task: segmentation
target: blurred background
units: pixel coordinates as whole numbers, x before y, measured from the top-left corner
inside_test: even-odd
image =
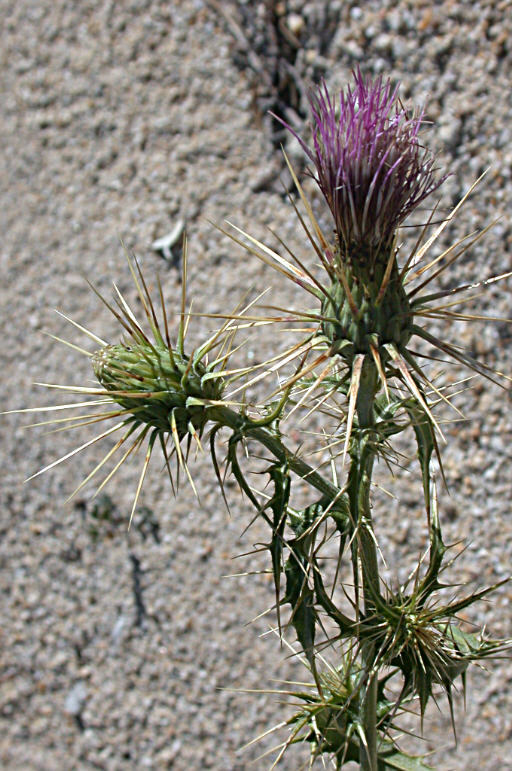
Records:
[[[120,338],[119,326],[88,288],[84,276],[109,296],[113,280],[134,301],[134,293],[121,242],[137,255],[153,287],[159,274],[169,308],[179,310],[181,253],[178,239],[165,254],[151,245],[185,222],[190,240],[189,283],[195,311],[224,312],[249,293],[273,286],[271,299],[286,307],[304,301],[300,293],[209,225],[228,219],[273,246],[270,226],[306,261],[314,262],[285,193],[291,187],[280,149],[283,144],[299,172],[306,170],[300,148],[267,113],[271,110],[302,131],[307,121],[307,86],[324,77],[331,88],[345,87],[354,67],[400,82],[405,106],[426,105],[424,141],[437,154],[440,173],[452,172],[439,192],[440,212],[448,212],[485,168],[490,171],[435,249],[499,219],[493,229],[443,277],[443,288],[512,270],[510,205],[512,190],[512,10],[508,0],[362,2],[202,0],[100,0],[0,0],[1,47],[0,258],[0,307],[3,410],[67,402],[32,382],[89,385],[93,378],[87,360],[42,333],[86,343],[53,309],[57,308],[108,341]],[[66,498],[106,452],[96,445],[24,486],[22,480],[95,435],[94,427],[49,434],[45,427],[26,430],[30,415],[1,417],[0,584],[0,763],[4,769],[267,769],[273,758],[255,759],[287,736],[278,733],[241,752],[241,746],[292,714],[276,695],[238,690],[277,689],[284,680],[302,680],[309,675],[268,632],[271,616],[248,623],[274,602],[270,576],[223,577],[260,567],[258,560],[232,559],[268,536],[257,524],[242,535],[253,515],[233,485],[226,485],[232,509],[228,516],[207,457],[192,464],[200,501],[184,483],[175,499],[158,461],[152,465],[130,533],[126,528],[143,457],[131,460],[98,499],[87,486],[67,505]],[[469,420],[447,424],[444,457],[449,493],[440,492],[445,539],[459,556],[448,577],[476,588],[501,580],[512,571],[512,417],[510,393],[478,378],[455,402]],[[461,693],[454,700],[460,740],[456,748],[445,701],[427,713],[424,747],[437,769],[512,769],[512,665],[501,660],[469,674],[466,713]],[[425,544],[425,524],[416,470],[405,468],[391,484],[395,499],[376,493],[375,518],[391,575],[403,578]],[[435,328],[494,368],[512,374],[512,327],[504,322],[457,324],[446,330]],[[512,589],[506,584],[472,617],[494,636],[512,636]],[[493,285],[466,307],[485,315],[511,317],[510,281]],[[280,341],[271,327],[255,331],[240,358],[241,364],[273,354]],[[308,759],[305,751],[292,751],[278,767],[295,770]],[[191,337],[201,339],[216,322],[199,317],[191,323]],[[305,181],[320,217],[330,225],[312,184]],[[468,374],[450,367],[451,382]]]

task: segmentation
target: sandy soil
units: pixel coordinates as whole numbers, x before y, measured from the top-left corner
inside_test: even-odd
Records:
[[[222,13],[207,2],[0,0],[2,33],[0,193],[1,264],[0,302],[3,409],[10,410],[52,403],[57,397],[32,382],[90,384],[89,361],[42,333],[85,342],[52,308],[58,308],[105,339],[117,340],[120,330],[83,281],[85,275],[108,295],[113,280],[134,299],[121,241],[137,253],[148,276],[160,275],[170,309],[179,307],[179,271],[151,249],[151,243],[185,217],[190,239],[190,286],[199,310],[220,311],[233,307],[245,291],[274,286],[272,298],[284,305],[299,302],[300,295],[208,224],[227,218],[265,239],[271,226],[307,259],[312,258],[279,186],[280,157],[262,109],[261,82],[246,67]],[[142,460],[125,464],[106,498],[94,502],[87,487],[68,505],[66,498],[106,452],[96,446],[23,486],[23,479],[93,436],[93,427],[49,435],[43,426],[25,431],[29,416],[11,415],[1,417],[0,599],[0,763],[4,769],[266,769],[269,759],[253,761],[274,739],[240,752],[240,746],[284,717],[276,696],[232,690],[276,688],[276,681],[305,676],[267,632],[267,619],[244,625],[272,603],[272,585],[266,576],[225,579],[224,575],[252,568],[248,561],[231,561],[265,536],[257,527],[241,536],[252,515],[232,486],[233,516],[227,515],[206,459],[193,464],[201,503],[184,484],[177,499],[154,463],[130,534],[125,529]],[[325,72],[329,85],[343,86],[355,64],[401,81],[406,104],[424,102],[435,127],[426,140],[438,154],[440,168],[453,172],[441,191],[441,208],[452,206],[485,168],[490,173],[446,234],[445,244],[501,216],[495,227],[452,269],[445,286],[512,270],[510,209],[512,186],[512,15],[509,1],[367,2],[360,5],[331,1],[325,43],[321,46],[323,2],[291,2],[283,21],[300,37],[299,73]],[[444,456],[451,495],[441,494],[446,540],[468,542],[450,576],[476,588],[509,575],[512,555],[512,414],[509,393],[479,379],[457,402],[470,420],[448,425]],[[429,713],[426,745],[438,769],[512,769],[512,668],[506,660],[470,675],[466,714],[458,697],[459,745],[454,749],[447,708]],[[377,500],[376,519],[391,573],[404,571],[425,541],[416,477],[403,473],[391,485],[401,501]],[[511,328],[500,322],[436,328],[492,366],[512,374]],[[495,636],[512,636],[511,587],[503,586],[476,614]],[[487,315],[511,316],[510,284],[502,283],[468,306]],[[274,331],[262,329],[241,358],[275,351]],[[292,753],[279,767],[299,769],[303,753]],[[212,324],[198,317],[191,334],[202,337]],[[222,4],[237,19],[237,6]]]

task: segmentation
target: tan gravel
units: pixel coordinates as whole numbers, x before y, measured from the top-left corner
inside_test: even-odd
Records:
[[[160,274],[169,307],[179,307],[178,271],[151,250],[151,244],[185,217],[190,239],[190,285],[200,310],[221,311],[233,307],[245,290],[274,285],[273,298],[284,304],[298,302],[300,295],[209,225],[228,217],[261,238],[269,225],[310,259],[289,205],[271,183],[281,163],[254,101],[254,78],[233,63],[234,46],[222,18],[203,1],[1,0],[0,229],[0,301],[3,408],[9,410],[51,403],[54,396],[32,385],[33,381],[87,384],[92,377],[86,360],[43,334],[43,330],[82,343],[53,307],[108,339],[118,337],[116,326],[86,285],[84,274],[106,293],[114,280],[134,299],[120,239],[138,254],[148,276]],[[28,416],[1,417],[0,600],[0,766],[9,770],[126,769],[266,769],[269,759],[252,762],[273,740],[240,752],[239,747],[284,717],[276,696],[236,693],[233,689],[275,689],[276,681],[305,676],[267,632],[267,618],[244,625],[272,603],[272,584],[266,577],[222,578],[251,568],[250,562],[231,559],[265,537],[257,527],[240,537],[253,514],[231,486],[232,518],[228,518],[206,459],[195,463],[201,503],[184,484],[176,501],[155,463],[142,496],[143,507],[128,535],[126,526],[140,463],[125,464],[109,493],[116,509],[104,498],[96,509],[87,488],[69,505],[64,501],[102,455],[95,447],[23,486],[23,479],[94,435],[90,429],[48,435],[44,428],[25,430]],[[331,86],[343,86],[355,64],[402,81],[406,104],[427,101],[427,115],[436,124],[426,139],[439,154],[439,166],[454,172],[443,188],[441,206],[453,205],[485,167],[491,170],[445,238],[454,239],[501,216],[497,225],[444,280],[453,285],[512,270],[510,208],[512,188],[512,16],[510,2],[480,1],[333,3],[340,20],[321,61]],[[468,545],[449,575],[476,588],[509,575],[512,555],[512,413],[509,393],[480,380],[457,401],[470,421],[450,424],[444,455],[451,496],[441,495],[446,541],[464,539]],[[506,660],[470,675],[466,714],[460,697],[456,699],[460,743],[455,749],[446,706],[428,715],[426,744],[438,769],[512,770],[512,668]],[[403,576],[425,539],[416,477],[402,472],[392,484],[400,502],[378,499],[375,517],[391,574]],[[512,374],[512,334],[506,323],[465,325],[441,331],[497,368]],[[308,31],[324,6],[321,2],[289,2],[290,24],[304,45],[297,65],[306,71],[320,57]],[[494,636],[512,636],[511,587],[505,586],[477,612]],[[498,284],[472,305],[488,315],[511,316],[510,285]],[[254,356],[276,349],[274,332],[262,330],[250,345]],[[304,755],[296,752],[279,767],[297,770]],[[207,319],[198,319],[193,330],[199,336],[211,326]]]

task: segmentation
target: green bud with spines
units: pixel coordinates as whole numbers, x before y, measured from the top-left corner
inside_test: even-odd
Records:
[[[171,417],[173,413],[180,441],[190,430],[191,425],[200,435],[208,419],[208,406],[206,402],[220,400],[224,385],[220,378],[204,378],[208,371],[207,366],[201,361],[195,361],[166,346],[132,342],[108,345],[96,351],[92,358],[93,369],[98,380],[120,406],[133,414],[134,420],[141,424],[146,424],[166,433],[171,430]]]
[[[379,259],[365,259],[358,255],[358,259],[342,259],[339,254],[335,256],[336,270],[321,309],[323,333],[333,345],[333,349],[350,363],[357,354],[370,354],[372,346],[378,348],[381,358],[385,362],[388,356],[383,346],[391,343],[404,350],[411,336],[412,317],[408,298],[401,280],[396,259],[392,252],[391,256],[384,255]],[[343,270],[344,282],[337,276]]]

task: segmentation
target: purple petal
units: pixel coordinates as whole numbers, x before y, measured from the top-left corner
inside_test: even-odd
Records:
[[[311,148],[285,121],[279,120],[297,139],[314,166],[314,176],[333,214],[340,244],[347,248],[364,246],[371,249],[390,242],[400,224],[427,196],[439,187],[446,177],[436,179],[434,173],[434,158],[420,144],[418,136],[423,119],[423,109],[409,117],[398,99],[398,86],[393,89],[390,81],[365,79],[359,69],[354,74],[354,85],[341,92],[337,100],[330,94],[324,81],[309,94],[313,125],[313,139]]]

